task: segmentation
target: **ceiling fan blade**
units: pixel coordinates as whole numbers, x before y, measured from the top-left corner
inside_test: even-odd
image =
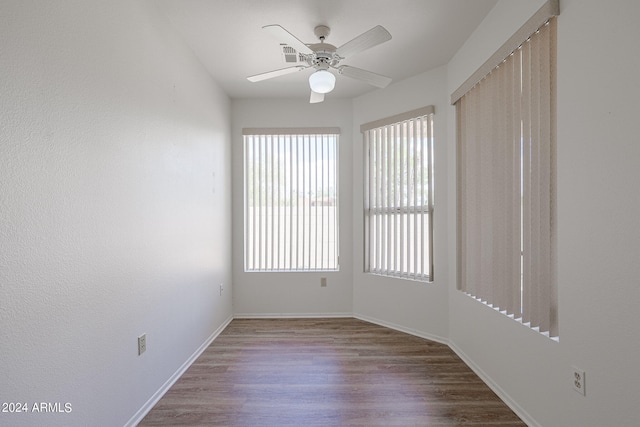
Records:
[[[380,88],[384,88],[393,80],[390,78],[385,76],[361,69],[354,67],[343,65],[344,66],[337,67],[338,73],[345,76],[359,80]]]
[[[261,28],[268,31],[271,34],[279,41],[295,49],[299,52],[303,54],[310,55],[314,52],[305,44],[296,37],[281,26],[279,25],[268,25]]]
[[[319,93],[312,91],[311,90],[310,101],[308,102],[313,103],[319,103],[324,101],[324,98],[325,94]]]
[[[378,25],[337,48],[336,52],[340,57],[345,58],[350,57],[365,50],[387,41],[392,38],[391,34],[382,26]]]
[[[309,67],[305,66],[292,66],[294,67],[289,67],[272,71],[251,76],[247,77],[248,80],[252,82],[256,82],[288,74],[303,70]]]

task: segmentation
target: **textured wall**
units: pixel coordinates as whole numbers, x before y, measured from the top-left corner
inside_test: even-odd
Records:
[[[446,77],[446,67],[440,67],[433,70],[393,84],[381,91],[375,91],[354,99],[354,120],[353,131],[354,145],[352,178],[354,183],[353,211],[354,225],[352,232],[354,243],[354,312],[357,316],[419,335],[446,342],[448,334],[448,288],[447,231],[446,226],[448,217],[446,200],[447,178],[447,117],[446,113],[447,95],[445,91]],[[359,125],[429,105],[435,105],[434,124],[434,249],[434,282],[428,283],[364,274],[362,268],[364,264],[362,247],[364,226],[362,213],[364,196],[363,187],[362,136]]]
[[[309,104],[307,99],[233,99],[232,104],[233,167],[234,218],[243,219],[243,142],[241,134],[244,127],[339,127],[341,131],[339,142],[339,211],[340,271],[335,272],[281,273],[245,273],[243,261],[243,220],[234,221],[234,313],[239,316],[258,316],[281,315],[285,316],[336,315],[352,314],[352,242],[350,238],[351,222],[351,189],[350,174],[352,161],[351,118],[351,100],[329,98],[324,102],[319,104]],[[327,277],[327,287],[320,287],[320,277]]]
[[[231,292],[219,293],[219,283],[231,284],[229,101],[177,38],[151,1],[17,1],[1,2],[0,8],[0,401],[28,403],[29,414],[0,414],[0,425],[72,425],[113,426],[125,424],[231,314]],[[137,335],[147,333],[147,353],[137,356]],[[55,413],[33,413],[33,403],[52,403]]]
[[[606,3],[595,0],[561,0],[558,21],[557,120],[557,195],[559,319],[560,341],[556,343],[456,291],[454,279],[451,284],[450,338],[453,344],[525,416],[529,425],[561,427],[639,426],[640,372],[637,365],[640,348],[640,328],[638,324],[638,306],[640,302],[640,194],[638,190],[640,149],[638,142],[637,117],[640,106],[640,87],[636,82],[640,59],[634,44],[640,35],[637,19],[640,14],[640,3],[635,0],[618,0]],[[508,38],[544,1],[501,0],[450,63],[448,71],[450,93]],[[572,390],[572,365],[586,370],[585,397]],[[455,204],[454,186],[449,192],[452,211]],[[451,153],[455,152],[454,138],[449,141]],[[451,233],[451,246],[455,248],[455,235]],[[451,113],[450,128],[456,123]]]

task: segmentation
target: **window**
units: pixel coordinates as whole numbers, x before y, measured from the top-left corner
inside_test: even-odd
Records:
[[[365,272],[382,275],[425,281],[432,281],[433,273],[432,237],[433,193],[432,165],[433,161],[433,107],[429,106],[400,115],[363,125],[360,130],[364,133],[365,165],[364,213],[365,217]]]
[[[557,308],[557,290],[555,264],[555,97],[556,20],[545,16],[547,21],[480,81],[454,101],[456,106],[458,143],[457,175],[458,193],[458,288],[478,300],[551,337],[558,337]],[[539,12],[528,24],[541,18]]]
[[[245,271],[309,271],[338,270],[338,128],[319,128],[305,129],[292,128],[288,129],[243,129],[244,145],[244,170],[245,232],[244,251]]]

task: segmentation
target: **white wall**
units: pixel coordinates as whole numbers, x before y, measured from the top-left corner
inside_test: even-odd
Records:
[[[355,99],[353,103],[353,192],[353,211],[354,273],[353,277],[354,295],[354,314],[358,317],[440,341],[446,342],[448,334],[448,306],[447,302],[448,262],[447,220],[448,216],[447,195],[447,114],[446,67],[442,67],[391,85],[383,90],[374,91]],[[359,125],[429,105],[435,105],[434,127],[434,282],[427,283],[363,274],[363,151]]]
[[[449,343],[533,426],[636,426],[638,421],[640,335],[636,311],[640,301],[640,198],[638,190],[640,149],[634,123],[640,107],[640,90],[635,82],[640,63],[634,44],[640,37],[640,3],[633,1],[562,0],[558,32],[558,233],[560,343],[553,342],[455,291],[455,118],[447,97],[545,1],[501,0],[448,65],[352,100],[327,99],[324,104],[310,105],[304,100],[236,100],[231,103],[174,34],[150,1],[12,1],[0,3],[0,345],[0,401],[71,403],[72,413],[0,415],[2,425],[123,425],[145,406],[165,383],[232,315],[231,277],[233,272],[233,311],[241,315],[354,315]],[[242,272],[242,222],[230,220],[242,216],[241,128],[264,126],[341,126],[340,177],[341,272],[262,275]],[[435,281],[429,285],[362,274],[362,173],[360,124],[430,104],[435,105]],[[587,370],[586,398],[571,389],[571,365]],[[147,332],[149,350],[139,358],[136,352],[136,336]],[[328,277],[328,288],[320,288],[319,277]],[[221,297],[218,290],[220,282],[228,286]]]
[[[640,419],[640,371],[636,365],[640,354],[640,329],[637,322],[637,308],[640,303],[640,198],[638,190],[640,155],[636,125],[640,104],[640,89],[636,82],[640,61],[635,44],[640,37],[640,29],[636,21],[640,13],[640,4],[634,0],[621,0],[605,3],[594,0],[561,0],[561,14],[558,20],[558,146],[557,154],[559,315],[560,341],[555,343],[455,291],[455,266],[450,262],[450,342],[518,411],[530,425],[561,427],[637,426]],[[522,24],[543,2],[502,0],[448,65],[448,93],[452,92]],[[572,364],[586,370],[586,398],[571,390]],[[453,217],[449,227],[450,259],[455,259],[455,237]],[[450,162],[454,151],[454,115],[450,108],[449,128],[452,135],[449,141]],[[454,177],[450,173],[449,210],[455,209]]]
[[[233,236],[234,313],[238,317],[267,316],[328,316],[351,315],[353,303],[352,272],[351,212],[352,186],[351,182],[352,148],[351,129],[352,123],[351,100],[332,99],[329,94],[325,101],[319,104],[309,104],[307,99],[238,99],[232,101],[233,171],[233,207],[234,211]],[[245,273],[243,266],[243,150],[242,130],[246,127],[341,127],[339,145],[339,186],[340,270],[336,272],[291,273]],[[320,277],[327,277],[327,287],[320,287]]]
[[[229,101],[189,51],[176,37],[152,2],[120,0],[96,1],[12,1],[0,2],[0,284],[0,402],[27,402],[30,410],[35,402],[71,404],[71,413],[0,414],[0,424],[15,426],[123,426],[232,314],[231,293],[218,295],[219,282],[231,283]],[[137,335],[147,333],[147,352],[137,356]]]

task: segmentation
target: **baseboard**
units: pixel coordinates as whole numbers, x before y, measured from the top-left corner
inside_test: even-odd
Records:
[[[375,324],[412,335],[425,339],[440,343],[442,344],[449,345],[449,342],[447,338],[432,334],[430,334],[414,329],[405,327],[400,325],[385,321],[360,314],[354,314],[353,317],[371,323]]]
[[[541,427],[541,425],[534,420],[526,410],[525,410],[518,404],[478,366],[460,349],[453,343],[449,343],[449,346],[464,362],[468,366],[485,382],[511,410],[518,415],[528,427]]]
[[[138,424],[173,385],[217,337],[229,324],[233,320],[233,316],[229,316],[220,327],[215,330],[207,339],[178,369],[153,395],[134,415],[125,425],[125,427],[134,427]]]
[[[425,333],[417,330],[367,316],[359,314],[354,314],[353,317],[368,322],[426,339],[444,344],[450,347],[463,361],[468,366],[490,387],[507,406],[530,427],[540,427],[542,426],[538,423],[499,386],[478,366],[460,349],[446,338],[435,335]]]
[[[402,332],[404,332],[422,338],[448,345],[463,361],[469,367],[485,382],[512,411],[529,427],[540,427],[542,426],[538,423],[497,384],[477,365],[460,349],[452,342],[446,338],[435,335],[425,333],[417,330],[367,316],[359,314],[354,314],[353,317],[365,321]]]
[[[266,319],[289,318],[354,318],[422,338],[447,345],[495,392],[498,397],[502,400],[530,427],[542,427],[537,422],[478,366],[460,349],[446,338],[378,319],[357,313],[236,313],[228,318],[189,358],[136,413],[123,427],[135,427],[202,353],[229,324],[234,319]]]
[[[235,319],[266,319],[289,318],[350,318],[354,317],[352,313],[235,313],[234,316]]]

